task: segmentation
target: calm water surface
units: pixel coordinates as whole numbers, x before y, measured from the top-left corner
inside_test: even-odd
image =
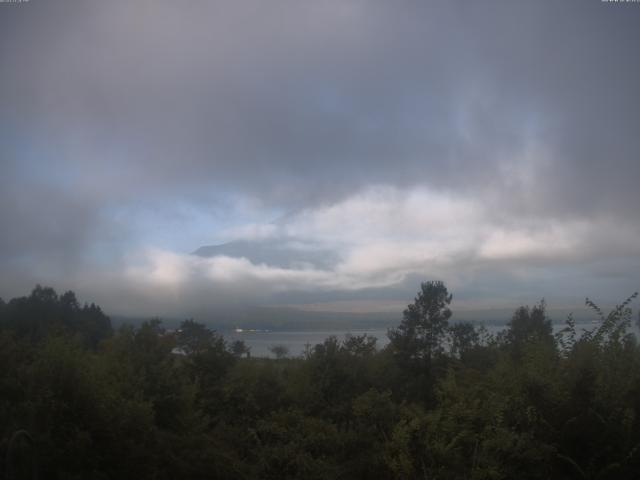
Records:
[[[274,357],[269,348],[281,344],[289,349],[289,356],[297,356],[303,353],[307,345],[311,347],[322,342],[330,336],[335,336],[340,340],[344,339],[345,335],[362,335],[366,334],[377,338],[377,347],[381,348],[388,344],[387,329],[378,328],[354,330],[298,331],[271,331],[265,332],[259,331],[255,332],[247,331],[240,333],[233,331],[222,332],[228,341],[243,340],[251,349],[251,355],[259,357]],[[488,332],[494,335],[506,327],[501,325],[484,325]],[[597,326],[590,323],[579,323],[575,326],[578,332]],[[565,324],[554,324],[554,333],[564,328]]]

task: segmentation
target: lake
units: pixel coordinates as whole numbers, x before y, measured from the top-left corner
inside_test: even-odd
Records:
[[[381,348],[388,344],[387,329],[377,328],[352,330],[345,329],[341,330],[307,331],[244,331],[240,333],[233,331],[222,332],[227,341],[241,340],[251,348],[251,355],[257,357],[274,357],[269,348],[281,344],[289,349],[289,356],[297,356],[303,353],[307,345],[313,346],[322,342],[331,335],[335,336],[340,340],[344,339],[345,335],[362,335],[366,334],[377,338],[377,347]],[[494,335],[505,328],[505,325],[484,325],[488,332]],[[577,323],[576,328],[578,332],[596,327],[591,323]],[[553,324],[554,333],[565,327],[564,323]]]

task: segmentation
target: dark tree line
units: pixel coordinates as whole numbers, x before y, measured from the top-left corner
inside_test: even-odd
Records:
[[[113,332],[109,320],[96,305],[80,305],[71,291],[59,296],[50,288],[36,287],[30,296],[0,303],[0,473],[10,478],[31,478],[34,465],[41,479],[173,479],[177,478],[264,479],[424,479],[636,479],[640,470],[640,347],[630,329],[632,296],[607,315],[588,299],[587,303],[601,319],[590,331],[582,334],[570,316],[563,331],[554,336],[544,303],[517,309],[503,333],[493,336],[469,323],[452,323],[452,298],[443,282],[423,283],[414,302],[408,306],[398,327],[389,331],[390,345],[378,350],[375,338],[367,336],[330,337],[307,350],[301,357],[251,358],[243,342],[228,343],[221,335],[192,320],[185,320],[178,331],[166,331],[159,320],[149,320],[138,327],[124,326]]]
[[[54,289],[37,285],[28,297],[15,298],[6,303],[0,299],[0,324],[4,330],[10,331],[16,339],[35,344],[50,336],[63,335],[75,335],[83,345],[92,348],[96,348],[99,342],[112,334],[111,322],[98,306],[92,303],[80,305],[74,292],[68,291],[58,296]]]

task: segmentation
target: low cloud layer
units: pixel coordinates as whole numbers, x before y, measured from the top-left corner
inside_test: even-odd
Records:
[[[36,282],[74,289],[120,313],[189,313],[229,305],[410,298],[420,279],[445,278],[464,298],[567,299],[600,294],[612,302],[638,288],[640,176],[640,64],[638,56],[640,10],[633,5],[592,2],[395,3],[370,1],[270,2],[58,1],[3,4],[0,19],[1,104],[0,249],[0,297],[22,294]],[[206,258],[189,254],[200,246],[241,241],[249,251]],[[254,256],[259,249],[283,252],[278,261]]]
[[[639,234],[637,223],[612,222],[605,217],[563,221],[539,219],[514,219],[508,222],[497,220],[488,206],[419,189],[402,191],[389,187],[375,187],[328,206],[304,209],[278,222],[239,226],[225,233],[235,239],[233,256],[220,247],[202,256],[156,248],[140,249],[121,261],[114,269],[106,265],[98,275],[93,271],[82,272],[89,278],[99,278],[94,291],[116,289],[119,301],[130,313],[151,314],[159,309],[168,314],[194,314],[246,304],[289,304],[323,302],[345,297],[360,301],[364,309],[386,288],[396,289],[396,296],[410,298],[419,279],[444,278],[454,291],[484,290],[491,300],[525,300],[544,295],[563,302],[563,296],[590,292],[594,285],[605,286],[606,291],[636,283],[640,248],[634,240]],[[616,271],[613,281],[600,271],[603,259]],[[325,262],[326,256],[316,256],[319,251],[332,253],[332,262]],[[111,294],[98,293],[109,303]]]

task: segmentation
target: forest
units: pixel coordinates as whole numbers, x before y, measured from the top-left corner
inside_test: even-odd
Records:
[[[159,318],[113,329],[109,318],[96,304],[81,304],[72,291],[59,295],[51,288],[38,286],[28,296],[0,302],[0,474],[9,479],[491,479],[636,479],[640,470],[640,345],[632,331],[634,294],[606,313],[591,300],[585,301],[599,319],[585,332],[569,316],[563,329],[554,335],[545,303],[518,307],[503,332],[493,336],[475,324],[454,321],[453,299],[444,282],[422,282],[414,302],[407,306],[397,327],[388,330],[390,344],[380,349],[372,336],[329,337],[297,357],[255,358],[243,342],[230,342],[204,324],[188,319],[176,330],[165,329]]]

